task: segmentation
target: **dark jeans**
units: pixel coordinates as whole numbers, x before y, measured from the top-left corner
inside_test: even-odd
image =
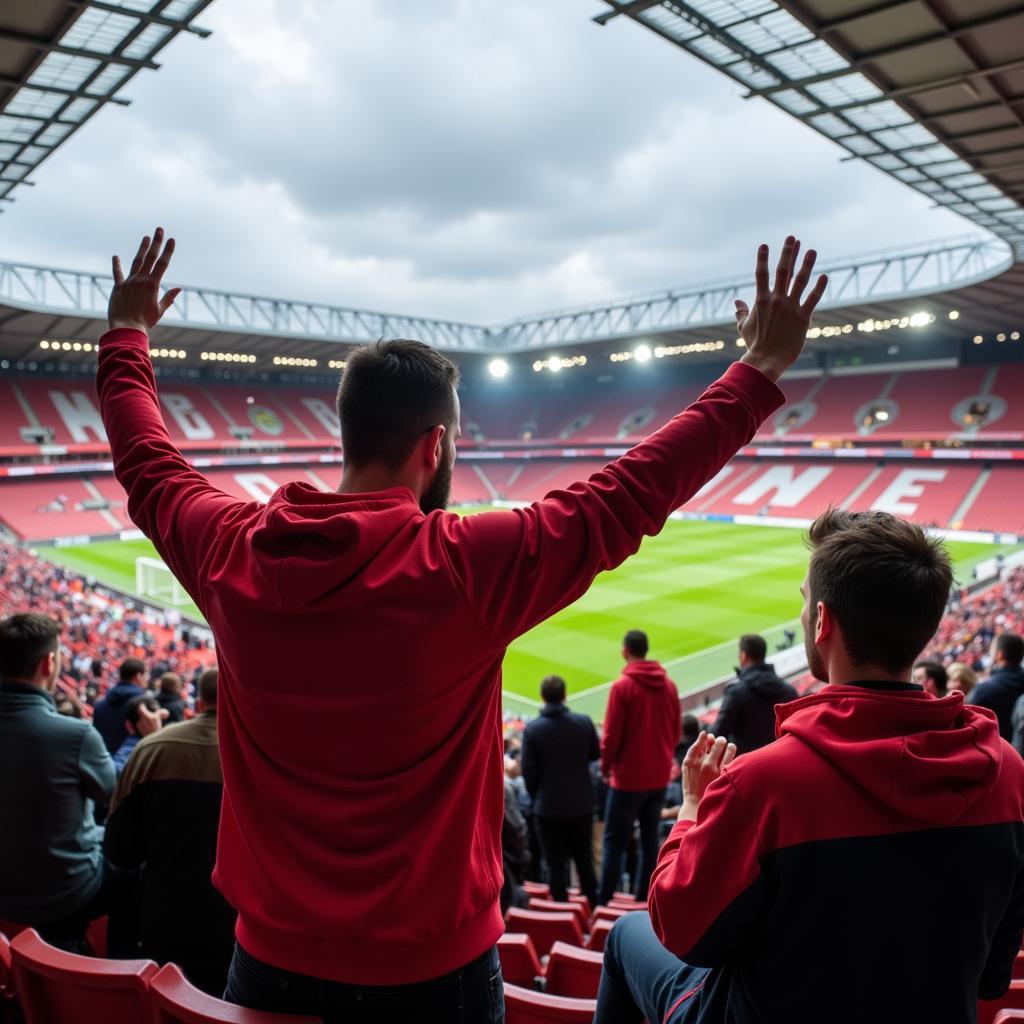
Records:
[[[711,969],[692,967],[677,958],[662,946],[655,934],[648,914],[637,912],[625,915],[617,921],[607,938],[596,1012],[593,1024],[638,1024],[645,1020],[662,1024],[675,1024],[696,1020],[701,988]]]
[[[224,999],[245,1007],[275,1012],[319,1016],[328,1024],[364,1022],[376,1024],[407,1024],[411,1021],[430,1021],[439,1024],[504,1024],[504,997],[500,963],[496,948],[492,948],[469,964],[445,975],[419,983],[396,986],[363,986],[327,981],[277,968],[258,960],[236,944]]]
[[[620,885],[623,859],[631,838],[635,821],[639,820],[641,848],[634,893],[637,899],[645,900],[658,853],[660,816],[664,801],[664,787],[648,791],[632,792],[609,787],[605,815],[605,828],[603,842],[603,858],[600,889],[598,900],[599,904],[607,904]]]
[[[540,843],[549,873],[549,883],[554,901],[566,902],[567,896],[570,857],[575,864],[580,881],[581,891],[595,908],[597,900],[597,884],[592,855],[593,814],[582,817],[564,819],[536,817]]]

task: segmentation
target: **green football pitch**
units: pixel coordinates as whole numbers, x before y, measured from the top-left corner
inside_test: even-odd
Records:
[[[503,684],[506,710],[535,711],[539,681],[554,672],[566,678],[572,707],[601,718],[607,698],[607,684],[621,668],[621,638],[628,629],[639,628],[650,634],[652,656],[664,662],[683,693],[729,674],[735,662],[735,639],[744,632],[762,632],[773,650],[787,627],[799,632],[800,596],[798,590],[808,560],[800,530],[696,521],[670,521],[660,535],[646,540],[637,555],[615,571],[601,575],[583,598],[516,641],[505,656]],[[150,543],[144,541],[100,542],[86,546],[38,549],[44,557],[123,590],[135,593],[135,558],[156,555]],[[972,564],[1011,548],[954,541],[948,543],[961,580],[969,580]],[[194,606],[182,606],[182,614],[199,616]]]

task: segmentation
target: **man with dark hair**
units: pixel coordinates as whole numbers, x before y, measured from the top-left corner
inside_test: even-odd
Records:
[[[598,903],[607,904],[621,883],[623,860],[637,821],[640,829],[640,855],[635,883],[635,896],[644,901],[657,855],[661,816],[666,789],[671,775],[674,752],[682,734],[678,688],[657,661],[648,659],[649,644],[646,633],[631,629],[624,638],[622,654],[626,664],[621,677],[612,685],[605,714],[601,747],[601,770],[609,785],[604,821],[602,870]]]
[[[120,775],[132,753],[142,738],[159,730],[166,715],[155,697],[147,692],[140,696],[132,698],[125,707],[125,717],[126,737],[112,757],[116,772]]]
[[[191,982],[217,997],[223,993],[234,940],[235,913],[213,886],[210,877],[213,870],[223,785],[217,745],[217,668],[210,668],[200,677],[196,718],[158,730],[140,742],[118,782],[106,828],[105,851],[109,861],[121,868],[141,868],[141,955],[161,963],[177,962]]]
[[[560,676],[552,675],[542,679],[541,694],[544,704],[539,716],[526,725],[523,738],[522,771],[526,787],[533,801],[533,811],[544,859],[548,867],[550,888],[553,900],[565,902],[567,898],[570,858],[576,866],[582,893],[596,907],[597,884],[591,852],[594,796],[589,764],[599,759],[600,749],[594,724],[588,716],[570,711],[566,705],[566,683]]]
[[[792,1024],[858,1024],[867,1020],[961,1022],[976,1020],[977,999],[994,999],[1007,990],[1024,929],[1024,763],[1000,737],[993,712],[964,705],[959,693],[936,699],[909,681],[913,664],[941,621],[952,579],[950,560],[940,541],[887,513],[830,510],[812,524],[802,619],[809,664],[825,689],[778,708],[780,739],[739,759],[724,737],[702,736],[684,761],[684,801],[651,883],[650,914],[628,914],[617,922],[608,939],[595,1024],[649,1020],[677,1024],[782,1021]],[[957,875],[957,899],[936,898],[947,888],[949,863],[983,864],[985,869]],[[884,909],[884,922],[865,910],[865,901]],[[935,970],[934,949],[946,952],[942,970]]]
[[[1024,669],[1020,666],[1024,656],[1024,639],[1014,634],[1002,634],[994,637],[991,648],[993,670],[987,680],[977,685],[970,695],[970,703],[993,710],[999,720],[1000,734],[1004,739],[1011,740],[1013,735],[1013,725],[1012,718],[1015,705],[1024,693]]]
[[[948,681],[946,669],[940,663],[929,660],[923,660],[916,663],[913,668],[912,682],[922,687],[924,691],[936,697],[943,697],[947,695],[948,689]]]
[[[185,703],[182,697],[183,683],[181,677],[176,673],[167,670],[160,675],[156,699],[161,709],[167,712],[166,720],[171,724],[184,721]]]
[[[125,724],[125,716],[128,704],[132,699],[145,694],[148,677],[145,663],[135,658],[128,658],[119,666],[119,680],[94,706],[93,724],[103,738],[108,751],[112,754],[118,750],[128,734]]]
[[[128,512],[204,613],[221,655],[219,737],[225,784],[215,883],[238,910],[237,951],[226,990],[230,999],[250,1007],[362,1020],[451,1018],[457,1001],[467,1020],[486,1021],[500,1015],[501,981],[495,942],[504,929],[499,906],[504,789],[501,756],[501,663],[510,642],[584,594],[597,574],[622,563],[737,452],[784,399],[774,383],[802,352],[811,313],[824,292],[823,277],[805,297],[815,258],[810,251],[797,268],[798,242],[788,238],[772,285],[766,245],[758,250],[754,308],[737,303],[737,328],[748,350],[696,403],[603,470],[530,506],[461,517],[443,512],[459,431],[458,373],[451,361],[415,341],[383,341],[349,354],[338,401],[345,461],[339,492],[328,494],[300,481],[279,488],[264,507],[220,492],[180,455],[164,427],[147,338],[178,292],[159,288],[174,248],[161,231],[141,244],[127,277],[115,260],[108,333],[100,341],[97,386],[118,479],[128,492]],[[294,651],[303,650],[303,671],[296,676]]]
[[[0,621],[0,837],[0,918],[36,927],[48,942],[73,951],[87,952],[84,935],[90,920],[105,913],[108,896],[101,848],[102,832],[95,824],[94,803],[106,803],[114,789],[115,770],[101,737],[89,722],[57,713],[53,697],[61,667],[60,626],[53,618],[26,612]]]
[[[740,638],[736,681],[726,686],[717,719],[711,731],[715,735],[724,736],[735,745],[740,755],[767,745],[775,739],[776,706],[796,699],[798,695],[794,687],[777,676],[772,665],[765,662],[767,643],[760,635],[748,634]]]

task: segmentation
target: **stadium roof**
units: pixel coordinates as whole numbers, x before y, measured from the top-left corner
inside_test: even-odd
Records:
[[[747,88],[746,97],[763,97],[843,147],[852,159],[864,160],[1010,242],[1024,260],[1024,4],[1016,0],[686,0],[598,0],[608,9],[594,19],[601,24],[625,15],[726,74]]]
[[[106,103],[125,105],[128,101],[117,94],[142,68],[158,69],[154,58],[179,32],[186,31],[203,36],[210,34],[191,23],[213,0],[5,0],[0,7],[0,201],[10,201],[17,186],[30,184],[27,176]]]

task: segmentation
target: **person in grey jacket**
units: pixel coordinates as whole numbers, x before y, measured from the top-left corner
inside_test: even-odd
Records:
[[[763,637],[750,634],[740,638],[737,680],[726,687],[717,719],[711,731],[714,736],[723,736],[736,745],[738,754],[746,753],[771,743],[775,738],[775,706],[796,699],[798,695],[794,687],[777,676],[772,666],[766,663],[767,644]]]
[[[116,779],[114,766],[101,736],[89,722],[59,714],[53,699],[61,664],[59,623],[46,616],[23,612],[0,621],[0,837],[0,918],[35,927],[48,943],[76,952],[88,951],[83,937],[90,921],[106,912],[109,895],[102,852],[102,831],[94,822],[94,803],[107,803],[113,793]]]

